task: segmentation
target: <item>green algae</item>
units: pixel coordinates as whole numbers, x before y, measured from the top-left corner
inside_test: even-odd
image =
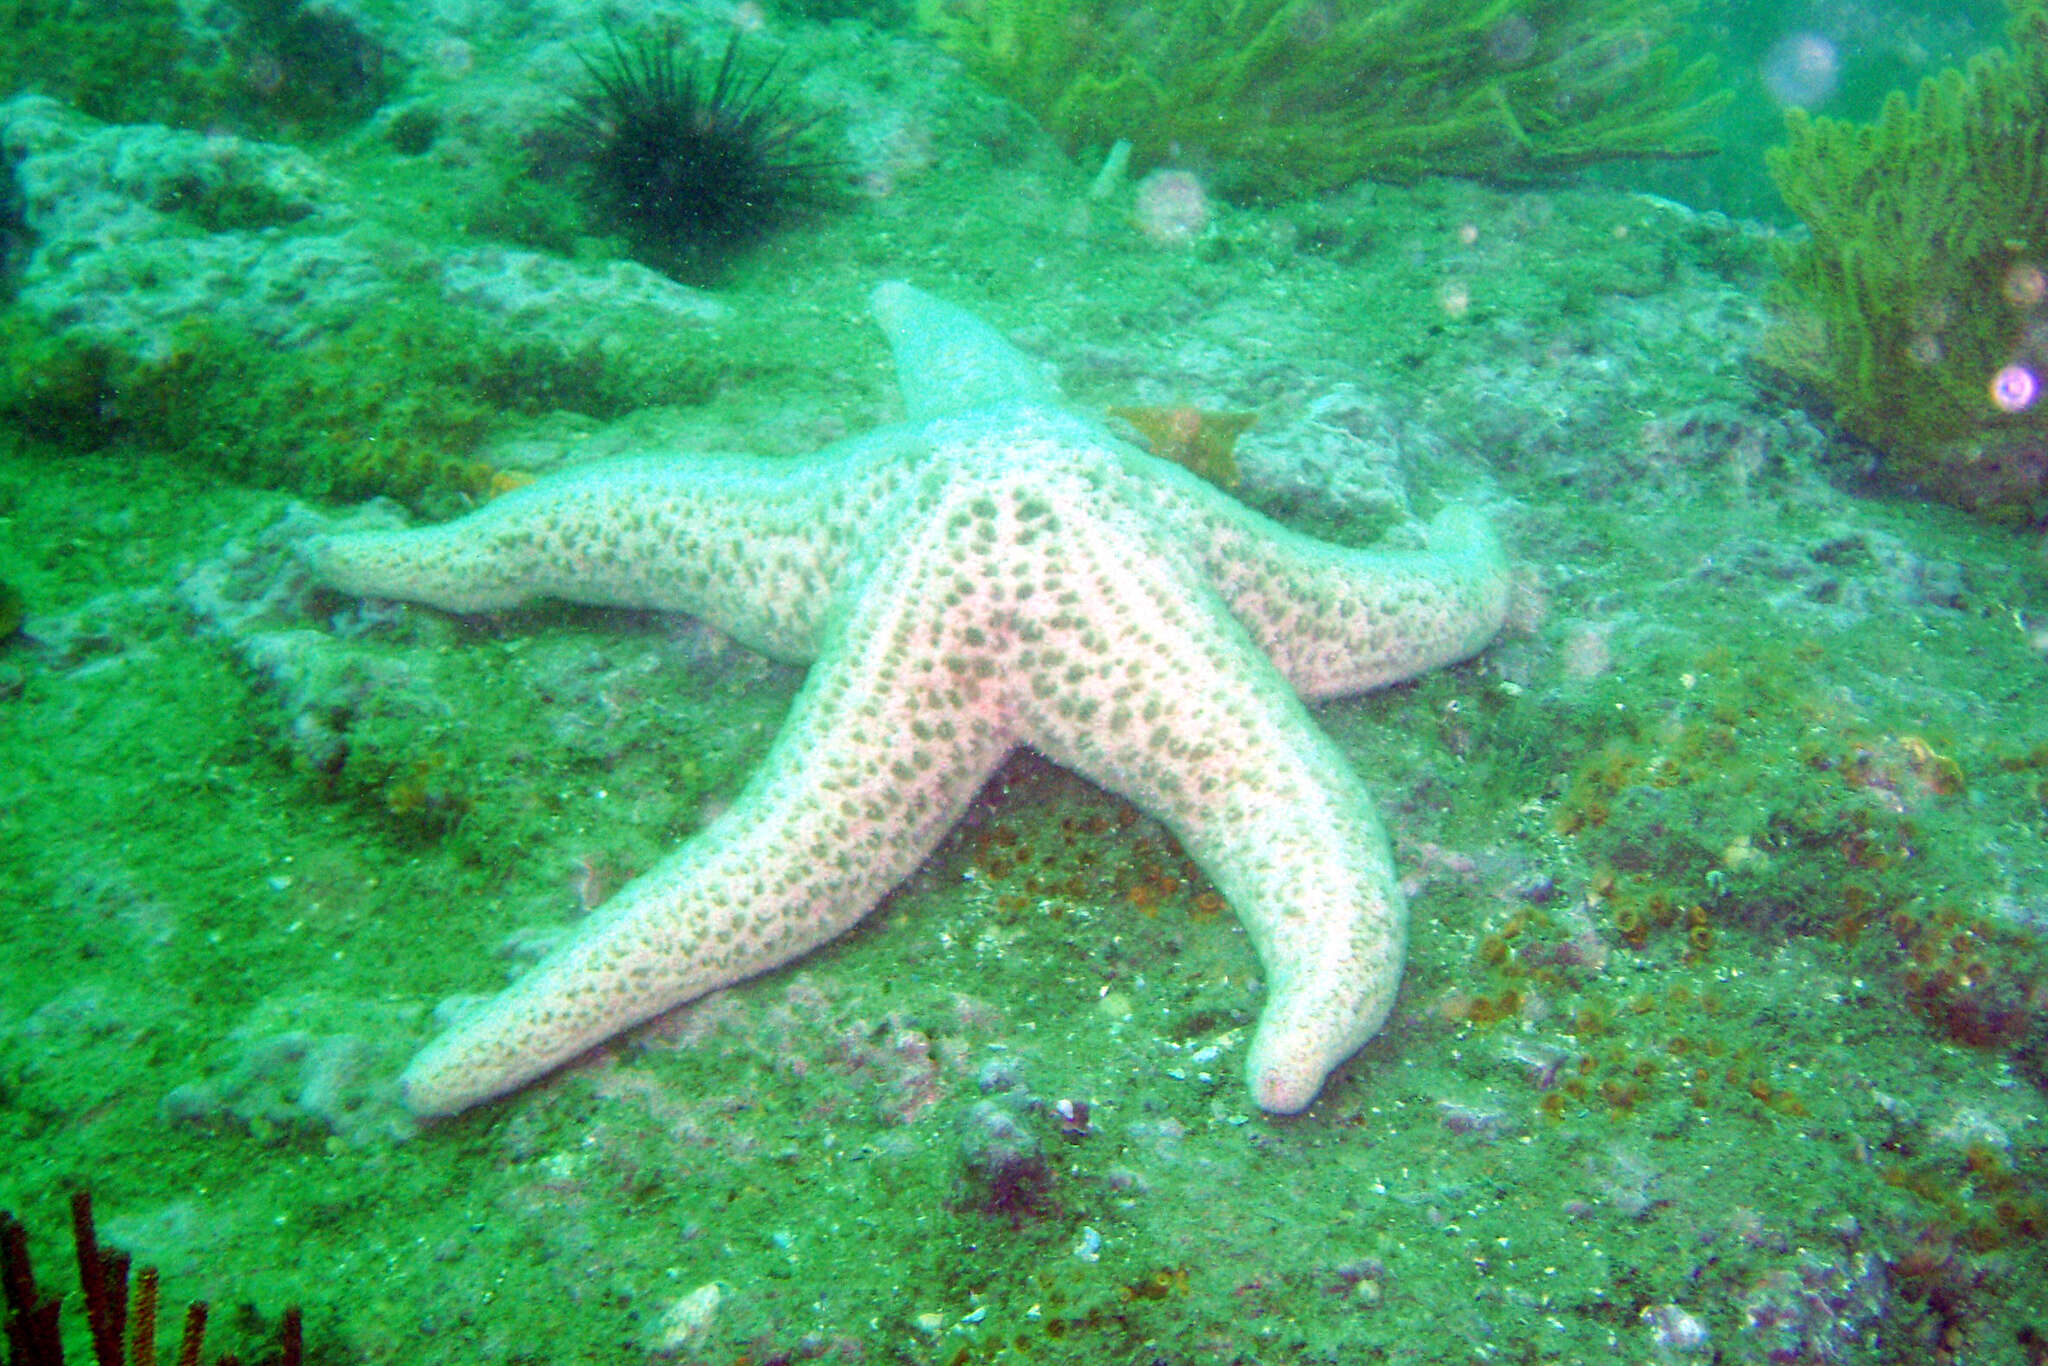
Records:
[[[1923,1192],[1972,1180],[1965,1154],[1923,1153],[1890,1185],[1885,1171],[1820,1165],[1828,1132],[1883,1137],[1973,1074],[1971,1051],[1909,1049],[1925,1077],[1887,1081],[1889,1110],[1829,1077],[1885,1069],[1906,1018],[1863,963],[1814,938],[1788,952],[1734,929],[1703,963],[1658,940],[1641,968],[1607,988],[1609,1023],[1573,1020],[1595,1070],[1583,1097],[1522,1081],[1515,1024],[1451,1020],[1429,1009],[1440,991],[1487,984],[1470,940],[1497,902],[1431,893],[1403,1013],[1309,1121],[1273,1122],[1248,1111],[1230,1044],[1256,1011],[1255,966],[1228,919],[1198,915],[1198,886],[1177,887],[1147,914],[1113,892],[1170,851],[1112,804],[1050,769],[1012,770],[988,841],[965,832],[872,924],[807,963],[699,1008],[584,1075],[434,1130],[401,1149],[360,1151],[301,1134],[162,1130],[146,1084],[81,1130],[69,1121],[126,1068],[177,1077],[176,1057],[222,1035],[268,982],[297,973],[365,999],[475,978],[472,949],[431,950],[417,916],[491,940],[506,867],[460,872],[472,857],[546,842],[530,824],[476,830],[471,856],[452,857],[369,810],[274,800],[290,769],[250,740],[270,723],[211,702],[233,679],[194,650],[169,694],[137,697],[98,751],[68,756],[108,776],[80,799],[121,803],[121,785],[186,751],[208,772],[190,816],[227,825],[258,862],[218,863],[222,840],[155,868],[151,889],[216,888],[206,943],[174,944],[140,981],[181,991],[177,1021],[131,1018],[104,1041],[51,1039],[9,1053],[10,1141],[40,1154],[31,1181],[92,1180],[106,1209],[152,1208],[193,1182],[217,1191],[198,1249],[247,1269],[285,1254],[375,1276],[376,1289],[328,1301],[291,1275],[248,1272],[232,1292],[144,1224],[112,1228],[168,1264],[173,1293],[240,1294],[271,1315],[285,1299],[311,1299],[315,1339],[461,1359],[510,1351],[508,1302],[560,1361],[602,1361],[671,1294],[714,1280],[748,1291],[728,1297],[719,1360],[757,1343],[858,1342],[915,1360],[1101,1360],[1211,1337],[1272,1358],[1379,1351],[1433,1304],[1479,1295],[1450,1335],[1555,1341],[1565,1357],[1635,1331],[1646,1297],[1741,1297],[1784,1260],[1769,1242],[1859,1212],[1868,1225],[1931,1226],[1947,1212]],[[1020,1229],[960,1205],[953,1125],[994,1042],[1028,1025],[1021,1073],[1036,1094],[1095,1096],[1097,1132],[1073,1145],[1044,1134],[1056,1158],[1055,1210]],[[1428,719],[1472,685],[1446,681],[1333,709],[1337,734],[1372,741],[1385,790],[1401,790],[1451,754]],[[1017,867],[988,868],[989,849],[1042,856],[1041,841],[1103,880],[1053,891],[1066,908],[1004,906]],[[41,918],[11,950],[89,966],[79,928]],[[1445,1131],[1445,1098],[1505,1111],[1497,1133]],[[547,1269],[571,1261],[596,1272],[595,1298],[564,1303]],[[192,835],[182,819],[129,828],[136,854]],[[201,549],[208,529],[167,518],[161,556]],[[1317,1232],[1313,1248],[1272,1237],[1276,1218]],[[1703,1237],[1715,1250],[1704,1284],[1684,1249]],[[522,623],[522,631],[588,633],[591,620]],[[1789,1115],[1752,1091],[1757,1080],[1805,1108]],[[571,826],[620,812],[586,797]],[[1623,1104],[1602,1083],[1618,1075],[1644,1087]],[[653,772],[611,776],[607,786],[638,791]],[[1996,1204],[1990,1174],[1965,1209]],[[1092,1228],[1104,1251],[1078,1260]],[[1768,1018],[1769,1061],[1754,1052]],[[45,848],[66,839],[38,821]]]
[[[19,0],[8,9],[8,42],[0,47],[0,92],[33,87],[66,100],[96,118],[122,122],[174,122],[207,103],[190,61],[197,55],[173,0]]]
[[[1680,5],[1542,4],[1529,11],[1492,3],[1300,3],[1296,0],[1196,1],[1163,12],[1084,0],[920,0],[918,19],[969,71],[1038,116],[1072,154],[1100,153],[1124,139],[1140,171],[1176,160],[1205,166],[1233,195],[1283,199],[1367,177],[1403,181],[1447,173],[1523,183],[1612,158],[1705,156],[1713,146],[1695,130],[1726,97],[1707,97],[1711,60],[1682,61],[1677,51]]]
[[[1242,1049],[1262,997],[1253,953],[1155,827],[1054,769],[1011,764],[946,846],[860,929],[798,964],[678,1013],[554,1080],[395,1145],[306,1121],[165,1123],[159,1105],[176,1086],[232,1071],[253,1028],[367,1036],[388,1080],[431,1028],[429,1003],[504,979],[491,951],[513,930],[574,920],[593,859],[630,873],[700,826],[752,771],[798,681],[647,616],[548,609],[477,621],[410,612],[358,635],[354,668],[404,664],[421,681],[365,705],[346,676],[329,681],[357,753],[332,773],[301,757],[288,704],[166,599],[181,570],[272,524],[284,501],[138,449],[68,456],[26,447],[0,458],[0,492],[44,654],[0,707],[0,882],[20,911],[0,948],[0,1134],[0,1200],[55,1240],[67,1189],[91,1181],[112,1240],[164,1265],[166,1296],[309,1306],[309,1332],[333,1360],[613,1362],[639,1353],[665,1308],[708,1283],[723,1287],[710,1332],[682,1359],[976,1362],[1468,1360],[1506,1345],[1533,1361],[1653,1355],[1643,1311],[1676,1304],[1699,1316],[1730,1363],[1784,1346],[1744,1324],[1787,1280],[1852,1288],[1857,1257],[1883,1270],[1886,1345],[1844,1345],[1850,1362],[1909,1362],[1953,1325],[1983,1359],[2017,1364],[2042,1260],[2023,1227],[2044,1180],[2026,1051],[1963,1044],[1912,1008],[1906,948],[1879,923],[1831,937],[1826,879],[1797,876],[1797,906],[1728,916],[1702,953],[1674,923],[1629,946],[1589,894],[1626,839],[1673,888],[1700,888],[1757,811],[1852,813],[1886,789],[1799,763],[1813,707],[1840,733],[1826,753],[1914,734],[1961,769],[1963,790],[1915,796],[1913,857],[1882,871],[1902,888],[1979,911],[2039,879],[2040,775],[2027,682],[2039,661],[2012,622],[2042,602],[2010,542],[1926,508],[1835,502],[1872,550],[1812,554],[1815,492],[1778,466],[1736,485],[1708,467],[1670,467],[1604,500],[1504,467],[1527,557],[1551,568],[1546,607],[1479,663],[1318,711],[1382,802],[1416,906],[1410,967],[1394,1020],[1301,1119],[1260,1116],[1242,1093]],[[1461,377],[1496,358],[1504,321],[1542,313],[1571,287],[1540,265],[1555,244],[1601,239],[1565,197],[1476,269],[1488,316],[1447,326],[1431,273],[1397,251],[1379,265],[1259,248],[1276,296],[1312,299],[1329,355],[1378,357],[1451,423],[1484,421]],[[862,427],[884,408],[879,344],[848,341],[867,262],[829,269],[816,305],[784,317],[794,366],[754,394],[764,425],[805,404]],[[1113,338],[1125,313],[1170,355],[1236,263],[1142,273],[1111,301],[1046,302],[1033,274],[1006,280],[1010,323]],[[1038,1135],[1054,1172],[1045,1210],[1021,1221],[980,1207],[960,1158],[967,1117],[992,1095]],[[1761,609],[1770,573],[1696,574],[1695,550],[1739,534],[1797,549],[1807,601],[1873,595],[1841,625]],[[1672,808],[1634,807],[1603,837],[1560,825],[1612,746],[1646,774],[1658,752],[1690,756]],[[1960,604],[1889,605],[1881,565],[1901,547],[1970,566]],[[1438,191],[1380,209],[1448,242],[1462,220],[1501,224],[1504,205]],[[1677,366],[1617,402],[1610,440],[1647,441],[1626,402],[1689,404],[1730,381]],[[1579,629],[1640,612],[1671,639],[1605,659],[1569,651]],[[1114,244],[1078,242],[1060,270],[1131,278]],[[972,259],[987,239],[947,227],[933,269]],[[1058,1100],[1091,1101],[1089,1133],[1065,1137]],[[1591,929],[1607,946],[1600,965],[1562,951]],[[1684,240],[1662,246],[1680,279],[1698,260]]]
[[[57,97],[97,119],[120,123],[157,123],[192,128],[229,126],[263,135],[325,136],[343,132],[376,111],[402,78],[402,63],[346,16],[303,5],[300,0],[230,0],[198,26],[171,0],[15,0],[6,13],[7,43],[0,47],[0,92],[33,89]]]
[[[1782,320],[1769,352],[1775,364],[1820,391],[1845,429],[1882,452],[1886,474],[1931,496],[2008,524],[2048,521],[2048,475],[2040,450],[2048,428],[2028,369],[2024,394],[2003,397],[1998,389],[2007,367],[2040,367],[2031,354],[2042,307],[2041,224],[2048,213],[2048,179],[2040,171],[2048,146],[2048,4],[2016,0],[2007,29],[2008,45],[1924,79],[1913,97],[1894,90],[1876,119],[1864,124],[1790,111],[1786,143],[1771,150],[1768,161],[1780,193],[1810,231],[1781,250],[1784,279],[1776,294]]]
[[[526,420],[565,410],[604,420],[653,404],[697,405],[709,399],[725,367],[713,350],[681,340],[666,354],[649,357],[591,343],[573,346],[511,336],[416,290],[401,290],[285,352],[250,329],[203,317],[178,323],[162,353],[143,356],[53,330],[16,307],[0,314],[0,412],[20,435],[78,450],[129,442],[178,453],[190,464],[239,481],[322,498],[351,499],[382,495],[444,510],[496,490],[499,471],[480,456],[486,441]]]
[[[0,580],[0,643],[8,640],[19,631],[26,617],[26,601],[20,589],[9,583]]]

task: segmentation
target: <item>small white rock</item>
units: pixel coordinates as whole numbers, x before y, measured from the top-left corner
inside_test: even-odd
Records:
[[[710,1336],[725,1290],[713,1281],[700,1286],[674,1301],[649,1330],[645,1340],[649,1350],[659,1355],[679,1355],[701,1346]]]

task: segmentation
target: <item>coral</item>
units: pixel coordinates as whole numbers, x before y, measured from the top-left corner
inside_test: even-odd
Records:
[[[1901,976],[1909,1010],[1952,1041],[1969,1047],[2000,1049],[2028,1043],[2030,1036],[2048,1036],[2048,959],[2036,938],[2012,928],[1941,907],[1925,917],[1894,915],[1890,926],[1909,962]],[[2036,1047],[2048,1037],[2035,1038]]]
[[[1964,778],[1956,764],[1922,737],[1862,733],[1837,702],[1801,680],[1802,652],[1748,654],[1717,648],[1690,659],[1678,694],[1656,707],[1640,706],[1612,719],[1605,742],[1586,755],[1554,816],[1559,832],[1571,836],[1596,871],[1595,886],[1611,923],[1626,943],[1639,949],[1661,930],[1679,932],[1692,953],[1711,952],[1716,926],[1801,934],[1839,933],[1909,899],[1915,887],[1909,861],[1927,857],[1920,817],[1959,792]]]
[[[1673,45],[1680,3],[1630,5],[1608,0],[1545,0],[1516,8],[1484,0],[1199,0],[1171,6],[1129,5],[1107,0],[920,0],[919,20],[979,78],[1032,111],[1074,153],[1128,139],[1137,170],[1174,158],[1206,165],[1223,191],[1241,198],[1283,197],[1368,177],[1406,181],[1428,174],[1460,174],[1519,183],[1608,159],[1698,155],[1712,148],[1695,130],[1718,101],[1703,97],[1711,64],[1682,62]]]
[[[100,1247],[89,1193],[79,1191],[71,1197],[72,1230],[93,1358],[100,1366],[151,1365],[158,1361],[159,1272],[152,1265],[139,1269],[130,1299],[130,1254]],[[60,1324],[61,1297],[44,1294],[34,1276],[26,1231],[11,1213],[0,1213],[0,1271],[4,1271],[6,1335],[10,1345],[9,1361],[17,1366],[62,1366],[66,1359]],[[199,1366],[211,1308],[201,1300],[187,1306],[175,1359],[183,1366]],[[278,1333],[278,1362],[283,1366],[299,1366],[303,1359],[302,1311],[295,1306],[286,1309]],[[233,1354],[217,1357],[217,1366],[237,1361]]]
[[[1986,1289],[2008,1273],[2010,1250],[2035,1245],[2048,1231],[2048,1212],[2040,1150],[2029,1144],[2010,1144],[1995,1127],[1969,1142],[1930,1152],[1924,1128],[1897,1122],[1883,1140],[1879,1177],[1895,1196],[1890,1221],[1903,1244],[1885,1265],[1901,1299],[1921,1305],[1924,1313],[1899,1339],[1939,1355],[1915,1355],[1915,1359],[1961,1361],[1955,1350],[1968,1340],[1986,1310]]]
[[[2048,1044],[2048,953],[2035,933],[1957,908],[1931,892],[1970,858],[1957,830],[1966,820],[1966,774],[1941,741],[1865,728],[1799,676],[1806,646],[1784,655],[1708,651],[1682,672],[1678,696],[1610,717],[1605,742],[1587,751],[1553,816],[1594,870],[1589,891],[1610,927],[1630,950],[1707,962],[1726,931],[1821,938],[1888,979],[1904,1009],[1950,1042],[2011,1053]],[[1504,928],[1479,944],[1483,966],[1536,969],[1558,962],[1554,949],[1531,949]],[[1520,1000],[1459,1002],[1454,1018],[1482,1023],[1515,1015]],[[1729,1075],[1765,1105],[1782,1111],[1797,1100],[1764,1080]],[[2008,760],[2008,772],[2033,762],[2025,755]],[[1533,970],[1537,988],[1554,984]]]
[[[1070,783],[1053,769],[1015,760],[1006,770],[1006,787],[1019,794],[1027,790],[1042,798],[1058,794],[1062,815],[1025,803],[956,837],[972,863],[972,879],[992,896],[994,913],[1006,919],[1043,911],[1062,918],[1073,907],[1091,904],[1122,904],[1150,919],[1169,913],[1202,921],[1218,918],[1226,906],[1168,833],[1147,822],[1134,807]]]
[[[1789,111],[1786,143],[1768,153],[1769,168],[1786,202],[1807,225],[1810,236],[1781,250],[1780,321],[1765,350],[1769,362],[1819,391],[1846,431],[1881,451],[1884,471],[1932,495],[2001,522],[2041,521],[2048,513],[2048,408],[2037,393],[2048,370],[2048,285],[2042,224],[2048,217],[2048,2],[2017,0],[2009,28],[2010,45],[1924,81],[1913,100],[1895,91],[1874,124],[1861,125]]]

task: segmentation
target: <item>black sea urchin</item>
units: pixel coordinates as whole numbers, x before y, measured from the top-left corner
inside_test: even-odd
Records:
[[[581,192],[597,228],[624,234],[635,258],[671,274],[696,273],[787,219],[793,210],[821,199],[822,174],[830,162],[812,154],[805,144],[817,117],[791,109],[784,88],[772,84],[774,62],[749,75],[740,65],[740,38],[735,34],[715,67],[701,66],[670,39],[625,44],[613,37],[608,60],[583,59],[592,81],[563,120],[582,146]]]

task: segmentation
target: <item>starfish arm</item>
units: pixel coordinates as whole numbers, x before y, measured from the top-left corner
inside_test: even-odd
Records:
[[[750,647],[792,663],[811,659],[838,581],[866,526],[906,480],[903,457],[919,443],[915,430],[895,426],[798,461],[717,455],[630,458],[596,463],[542,479],[449,523],[417,529],[316,536],[301,549],[317,580],[343,593],[399,598],[463,612],[503,609],[550,596],[587,604],[683,611],[702,617]]]
[[[914,422],[962,413],[997,403],[1019,402],[1058,405],[1059,395],[1041,363],[1017,350],[994,329],[968,311],[899,281],[880,284],[871,295],[871,308],[891,347],[908,416]]]
[[[922,547],[912,542],[882,556],[847,617],[827,627],[828,642],[762,766],[722,818],[602,907],[566,944],[481,1010],[426,1046],[401,1078],[408,1106],[421,1115],[448,1115],[510,1090],[662,1011],[796,958],[847,930],[926,858],[1013,744],[994,690],[934,651],[921,594],[900,591],[921,569]]]
[[[1486,517],[1471,508],[1450,507],[1428,524],[1428,550],[1363,550],[1334,546],[1282,527],[1175,469],[1151,474],[1163,521],[1180,528],[1209,581],[1300,696],[1316,701],[1392,684],[1476,654],[1499,632],[1507,613],[1511,583],[1509,568]]]
[[[1392,1006],[1406,949],[1406,911],[1385,837],[1366,789],[1219,597],[1174,552],[1106,525],[1063,540],[1067,561],[1058,571],[1076,606],[1073,629],[1047,633],[1025,671],[1058,684],[1037,689],[1019,719],[1023,735],[1052,759],[1123,795],[1168,826],[1225,897],[1246,928],[1267,974],[1267,999],[1246,1066],[1251,1095],[1268,1112],[1294,1113],[1308,1106],[1331,1071],[1376,1032]]]
[[[1509,606],[1512,580],[1507,562],[1484,515],[1472,509],[1454,506],[1433,519],[1428,528],[1429,550],[1356,550],[1314,543],[1274,542],[1265,548],[1273,567],[1258,601],[1233,604],[1273,661],[1305,699],[1319,700],[1388,685],[1478,654],[1502,629]]]

